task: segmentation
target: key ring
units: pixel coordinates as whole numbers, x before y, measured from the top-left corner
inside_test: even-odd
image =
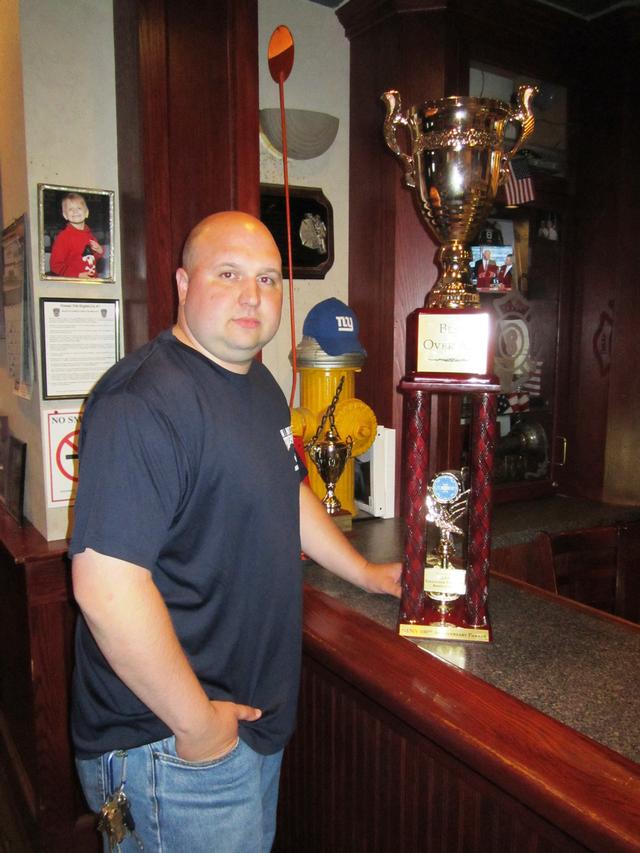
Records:
[[[123,790],[126,782],[127,751],[115,750],[107,756],[107,772],[109,784],[109,796],[116,792],[115,791],[113,765],[114,756],[122,756],[122,765],[121,780],[118,788]]]

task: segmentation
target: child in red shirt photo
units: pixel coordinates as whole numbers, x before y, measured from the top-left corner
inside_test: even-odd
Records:
[[[68,278],[96,278],[96,263],[104,256],[104,251],[86,223],[89,213],[85,198],[77,193],[68,193],[62,200],[61,206],[63,218],[68,222],[66,228],[58,234],[53,243],[50,262],[50,271],[52,275]]]

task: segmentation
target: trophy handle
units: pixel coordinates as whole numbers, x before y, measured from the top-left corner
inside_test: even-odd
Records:
[[[525,85],[518,86],[517,95],[517,109],[511,112],[506,122],[516,122],[521,126],[521,131],[516,141],[510,151],[504,153],[501,158],[500,177],[500,184],[504,181],[508,173],[508,165],[510,160],[518,151],[533,131],[535,123],[532,107],[532,100],[539,90],[537,86]]]
[[[386,117],[384,122],[383,131],[385,141],[390,150],[396,155],[403,165],[405,184],[411,188],[415,188],[415,175],[413,158],[401,150],[397,140],[396,126],[400,124],[408,128],[409,124],[407,117],[401,113],[401,98],[398,90],[389,90],[380,97],[386,103]]]

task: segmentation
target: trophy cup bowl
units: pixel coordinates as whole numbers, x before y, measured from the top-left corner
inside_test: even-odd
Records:
[[[470,289],[469,266],[471,256],[468,247],[489,214],[500,184],[506,179],[510,160],[532,132],[534,124],[531,102],[538,89],[528,84],[518,88],[516,108],[512,108],[504,102],[485,98],[453,96],[426,102],[403,113],[400,94],[395,90],[386,91],[381,97],[386,104],[384,136],[387,145],[403,164],[405,184],[415,192],[421,214],[440,247],[436,257],[442,273],[428,296],[428,308],[453,309],[478,308],[479,296]],[[404,152],[399,145],[397,129],[400,125],[407,130],[411,153]],[[507,141],[507,128],[514,124],[518,134],[513,142]]]
[[[344,470],[346,464],[351,455],[352,447],[352,440],[350,436],[343,442],[331,427],[326,433],[324,439],[316,443],[309,448],[309,454],[315,465],[326,487],[327,491],[322,501],[329,515],[337,515],[341,509],[341,504],[335,493],[336,484]]]

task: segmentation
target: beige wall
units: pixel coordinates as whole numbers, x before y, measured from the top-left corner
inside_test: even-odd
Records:
[[[2,0],[0,33],[2,72],[0,76],[0,157],[3,228],[22,213],[28,213],[30,237],[30,263],[35,307],[36,377],[40,376],[38,301],[40,297],[120,298],[117,214],[117,193],[115,232],[115,284],[53,283],[39,280],[37,184],[41,182],[58,185],[117,190],[117,175],[112,4],[109,0],[84,0],[80,3],[61,0]],[[36,381],[30,402],[14,397],[6,368],[6,354],[3,341],[0,351],[0,409],[9,416],[11,432],[27,443],[27,474],[25,514],[49,540],[66,536],[70,514],[66,507],[46,508],[41,425],[41,414],[45,409],[78,409],[83,400],[42,401],[40,381]]]
[[[28,189],[27,166],[25,155],[25,135],[22,78],[22,58],[20,44],[20,12],[18,0],[2,0],[0,26],[0,186],[2,210],[2,228],[6,227],[28,210]],[[39,417],[37,401],[33,403],[14,396],[12,392],[12,381],[6,369],[6,348],[4,338],[0,343],[0,413],[9,416],[11,430],[23,440],[36,447],[34,458],[28,458],[29,475],[27,485],[27,501],[31,503],[39,498],[36,482],[36,493],[34,497],[33,476],[39,463]]]
[[[259,0],[259,46],[260,108],[279,106],[279,88],[268,73],[267,46],[273,30],[282,23],[291,30],[295,43],[295,57],[292,72],[284,86],[286,107],[326,112],[339,118],[339,128],[336,140],[326,153],[313,160],[289,160],[289,183],[293,186],[320,187],[332,205],[334,218],[334,265],[323,280],[294,280],[294,301],[296,320],[296,342],[300,341],[304,319],[314,304],[332,296],[348,301],[348,204],[349,126],[349,43],[333,10],[307,0]],[[291,389],[289,301],[286,297],[281,326],[276,338],[265,348],[264,361],[275,376],[288,399]],[[261,181],[268,183],[284,183],[282,157],[274,157],[261,142]]]
[[[40,373],[39,335],[37,306],[39,297],[121,298],[117,191],[115,217],[115,284],[48,283],[39,280],[37,220],[37,183],[117,190],[117,170],[112,0],[0,0],[0,165],[3,228],[23,213],[28,213],[30,228],[30,258],[35,310],[36,376]],[[288,162],[291,185],[321,187],[334,208],[334,264],[324,280],[295,280],[296,342],[300,339],[304,318],[314,304],[332,295],[348,301],[348,230],[349,44],[333,10],[307,0],[259,0],[260,107],[278,107],[278,88],[269,75],[266,49],[273,29],[284,22],[291,30],[295,40],[295,64],[285,88],[286,107],[327,111],[340,119],[339,134],[328,152],[312,160]],[[11,431],[28,444],[25,514],[49,540],[66,536],[69,525],[68,508],[48,509],[46,503],[41,420],[44,410],[80,408],[82,400],[42,401],[39,381],[29,402],[13,395],[7,370],[4,342],[0,340],[0,412],[9,415]],[[280,332],[265,350],[265,363],[272,370],[288,398],[291,390],[289,301],[286,297]],[[261,181],[283,183],[282,161],[261,144]]]

